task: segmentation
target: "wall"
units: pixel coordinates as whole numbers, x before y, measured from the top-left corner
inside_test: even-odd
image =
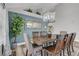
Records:
[[[32,38],[32,31],[40,31],[45,30],[44,27],[46,23],[45,24],[41,18],[37,18],[30,16],[17,13],[11,12],[10,11],[8,12],[9,18],[9,25],[10,27],[11,20],[13,16],[17,14],[17,15],[22,16],[25,20],[26,22],[30,20],[32,21],[36,21],[41,23],[42,24],[42,28],[38,29],[34,28],[28,28],[26,26],[23,32],[27,32],[29,35],[31,40]],[[23,33],[22,34],[18,36],[16,42],[17,40],[17,44],[18,43],[24,42]],[[9,36],[10,40],[12,40],[11,37],[11,32],[10,34],[10,38]]]
[[[2,17],[3,12],[2,14],[2,7],[0,3],[0,46],[2,43],[2,29],[3,31],[2,26],[2,21],[3,17],[2,19],[3,15]]]
[[[55,10],[56,14],[56,22],[54,24],[54,29],[53,33],[59,33],[61,31],[67,31],[68,33],[75,32],[77,33],[76,40],[77,41],[79,41],[79,4],[75,4],[74,2],[74,4],[70,4],[66,3],[67,4],[59,4],[56,8]]]
[[[3,20],[2,15],[2,7],[0,3],[0,57],[2,54],[2,50],[1,52],[2,45],[1,47],[2,41],[2,36],[3,38],[2,31],[2,18]]]
[[[9,35],[8,28],[8,24],[7,11],[4,7],[4,10],[2,4],[0,4],[0,45],[3,44],[4,46],[4,55],[8,55],[7,56],[11,54],[10,46],[9,41],[9,36],[8,33]],[[1,45],[0,48],[1,49]],[[0,52],[1,53],[1,51]],[[1,54],[0,54],[0,55],[1,55]]]

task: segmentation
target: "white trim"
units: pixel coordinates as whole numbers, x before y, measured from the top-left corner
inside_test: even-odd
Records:
[[[43,16],[39,15],[32,13],[26,11],[20,10],[16,10],[10,9],[7,11],[15,12],[21,14],[30,16],[42,19],[42,17]]]
[[[25,45],[25,42],[20,42],[22,43],[17,43],[17,46]]]

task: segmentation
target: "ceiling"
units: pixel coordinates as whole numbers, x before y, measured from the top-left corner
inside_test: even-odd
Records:
[[[12,9],[25,10],[26,8],[26,10],[30,8],[30,10],[31,8],[33,12],[36,12],[37,11],[41,13],[42,14],[49,11],[52,12],[53,12],[55,8],[58,4],[59,3],[6,3],[6,8],[11,9]]]

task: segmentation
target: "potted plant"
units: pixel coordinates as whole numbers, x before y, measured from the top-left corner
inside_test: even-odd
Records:
[[[41,13],[40,12],[36,12],[36,14],[41,15]]]
[[[21,16],[15,15],[17,16],[13,16],[11,22],[10,27],[11,25],[10,30],[11,34],[14,39],[13,40],[13,44],[16,44],[16,37],[21,34],[22,31],[24,26],[24,20]],[[17,45],[13,46],[16,47],[16,46]]]
[[[32,13],[32,9],[31,11],[30,7],[27,11]]]

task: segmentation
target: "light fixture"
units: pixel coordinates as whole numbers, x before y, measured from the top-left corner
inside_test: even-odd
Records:
[[[51,13],[53,12],[48,12],[44,14],[43,17],[43,21],[46,22],[54,22],[55,20],[55,12]]]

